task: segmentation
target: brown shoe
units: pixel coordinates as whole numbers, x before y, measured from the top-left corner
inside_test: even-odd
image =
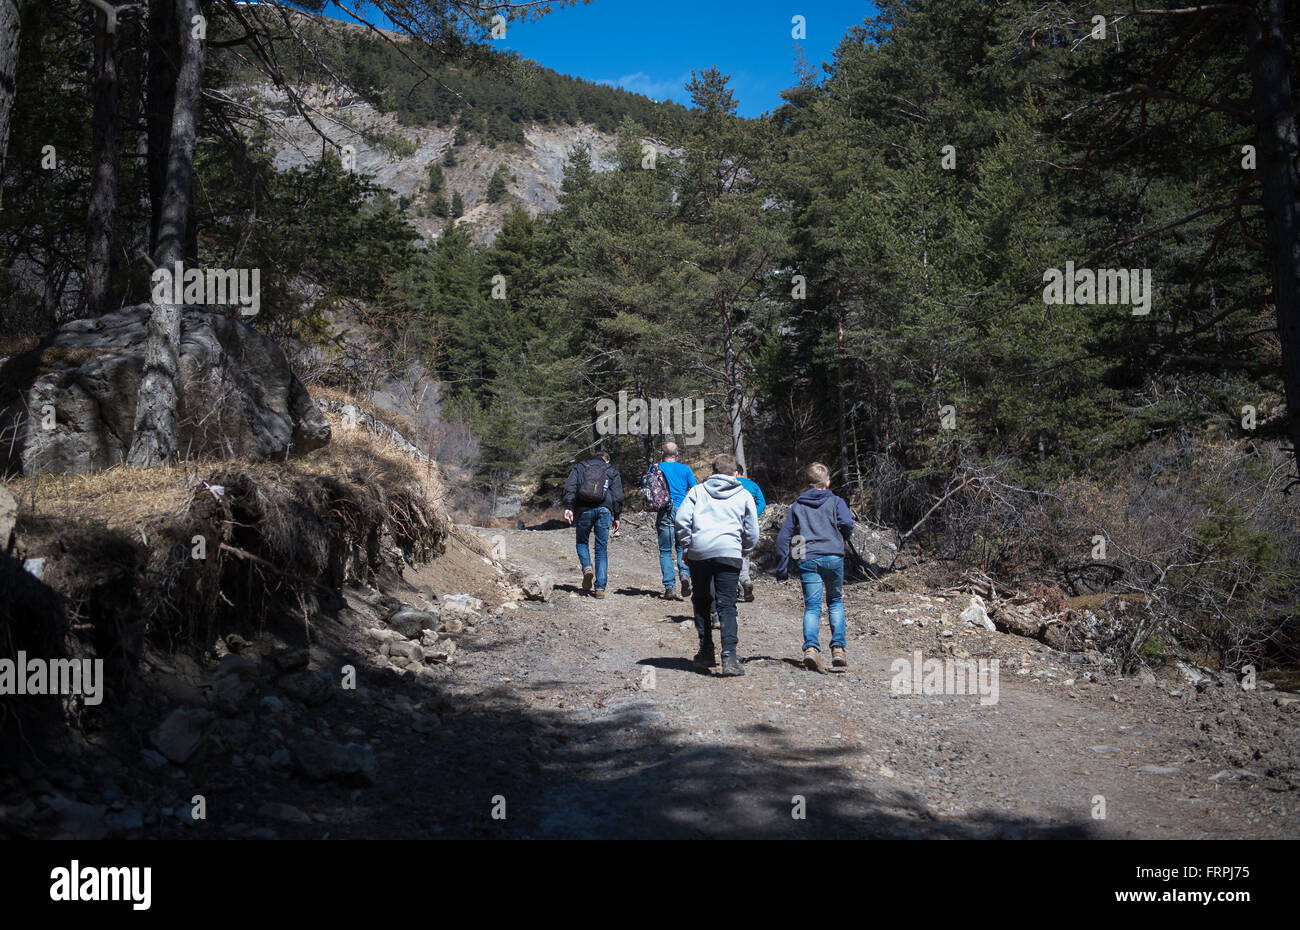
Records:
[[[584,591],[591,591],[594,580],[594,571],[592,568],[584,569],[583,576],[582,587]]]
[[[832,647],[832,666],[838,668],[847,668],[847,661],[846,652],[843,647]]]
[[[606,592],[602,589],[597,589],[592,592],[594,597],[600,599],[605,598]]]
[[[819,651],[812,647],[808,647],[804,652],[804,664],[807,669],[817,672],[822,672],[822,667],[820,661]]]

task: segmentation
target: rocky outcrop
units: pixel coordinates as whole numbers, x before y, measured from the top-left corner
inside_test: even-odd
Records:
[[[892,565],[898,554],[895,531],[887,527],[875,525],[860,519],[856,522],[851,540],[852,546],[865,562],[876,570],[882,570]],[[760,537],[754,556],[762,567],[770,567],[775,564],[775,543],[789,506],[775,503],[768,505],[760,519]]]
[[[0,551],[8,551],[13,529],[16,525],[17,505],[13,495],[5,488],[0,485]]]
[[[149,319],[147,303],[93,319],[73,321],[50,334],[36,349],[10,359],[0,370],[0,468],[5,473],[85,473],[122,463],[130,446]],[[184,312],[180,365],[180,448],[186,457],[268,459],[303,453],[327,444],[330,438],[330,424],[291,369],[286,356],[275,342],[227,313],[187,307]]]
[[[417,461],[428,462],[428,457],[408,440],[398,430],[387,424],[356,403],[326,399],[319,404],[323,409],[338,416],[342,421],[342,426],[346,429],[358,428],[385,442],[392,444],[404,454]]]
[[[452,144],[455,130],[453,126],[414,126],[402,124],[393,113],[380,113],[362,98],[336,86],[304,85],[296,89],[319,117],[310,123],[296,110],[283,90],[266,83],[228,89],[240,102],[272,119],[279,129],[271,141],[275,167],[280,170],[311,164],[320,158],[322,132],[336,147],[350,146],[356,171],[374,176],[374,181],[408,204],[405,212],[415,230],[428,241],[438,238],[449,222],[427,214],[428,167],[439,163]],[[443,168],[447,196],[459,191],[467,211],[454,223],[479,244],[491,242],[500,230],[505,212],[520,204],[532,215],[557,209],[569,152],[576,144],[588,148],[594,170],[602,172],[614,169],[617,137],[588,125],[553,126],[530,124],[524,128],[525,144],[488,146],[476,137],[456,148],[458,164]],[[501,166],[506,169],[508,195],[496,204],[484,199],[491,178]],[[661,155],[676,155],[679,151],[648,135],[641,140]],[[400,138],[405,145],[394,146],[391,141]]]

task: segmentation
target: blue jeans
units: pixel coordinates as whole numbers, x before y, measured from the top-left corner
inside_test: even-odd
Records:
[[[844,557],[835,555],[827,555],[801,561],[798,566],[805,604],[803,621],[804,633],[804,649],[815,648],[820,652],[820,625],[823,588],[825,589],[832,635],[831,647],[846,647],[846,621],[842,598],[842,591],[844,575]]]
[[[595,572],[594,589],[604,591],[607,581],[607,548],[612,516],[610,509],[603,507],[581,511],[575,518],[576,548],[583,571],[593,566],[588,544],[593,528],[595,532]]]
[[[675,547],[677,558],[677,568],[681,578],[690,579],[690,572],[683,559],[683,550],[676,542],[675,520],[677,508],[671,505],[658,513],[656,522],[662,578],[665,589],[672,588],[677,584],[674,572],[673,553]]]

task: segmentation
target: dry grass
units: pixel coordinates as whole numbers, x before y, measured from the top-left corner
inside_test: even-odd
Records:
[[[310,389],[311,396],[319,403],[329,401],[340,403],[351,403],[361,407],[382,423],[393,429],[414,445],[419,446],[417,441],[418,431],[416,426],[408,417],[384,408],[364,403],[344,390],[335,387],[323,385],[313,385]]]
[[[207,469],[203,464],[190,462],[182,465],[136,472],[124,466],[84,475],[43,475],[10,479],[7,486],[18,502],[20,525],[28,518],[39,517],[75,525],[94,524],[117,530],[133,532],[164,516],[177,514],[183,509],[190,496],[189,489]]]
[[[255,480],[287,486],[302,477],[341,476],[368,486],[408,487],[423,494],[431,502],[440,502],[446,494],[436,465],[414,462],[390,443],[359,428],[345,426],[337,416],[327,413],[332,429],[332,441],[323,448],[284,462],[251,462],[243,460],[192,460],[174,466],[138,471],[122,466],[84,475],[45,475],[12,478],[5,484],[18,502],[20,524],[28,531],[38,531],[38,524],[95,525],[137,537],[155,524],[184,513],[197,488],[216,471],[237,468]],[[316,389],[330,398],[363,406],[356,398],[334,389]],[[386,424],[404,432],[401,418],[365,408]]]
[[[33,334],[13,335],[0,336],[0,359],[20,354],[35,348],[39,341],[39,337]]]

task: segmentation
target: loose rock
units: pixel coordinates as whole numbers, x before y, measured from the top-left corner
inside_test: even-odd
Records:
[[[548,599],[554,587],[554,579],[548,574],[535,574],[527,577],[522,587],[524,595],[528,600],[544,601]]]
[[[169,715],[153,734],[153,743],[160,753],[173,763],[184,764],[193,756],[203,741],[206,725],[214,718],[210,711],[200,708],[178,708]]]
[[[390,628],[405,637],[410,638],[418,637],[423,630],[437,629],[439,619],[437,615],[427,611],[419,610],[409,606],[402,606],[390,616],[387,622]]]
[[[295,672],[282,676],[278,682],[281,688],[291,697],[310,707],[318,706],[333,698],[334,686],[331,674],[323,670],[307,670]]]
[[[372,784],[377,770],[377,762],[372,749],[368,746],[356,743],[340,744],[320,739],[307,739],[293,745],[292,752],[294,764],[303,776],[314,781],[336,781],[347,784]]]

